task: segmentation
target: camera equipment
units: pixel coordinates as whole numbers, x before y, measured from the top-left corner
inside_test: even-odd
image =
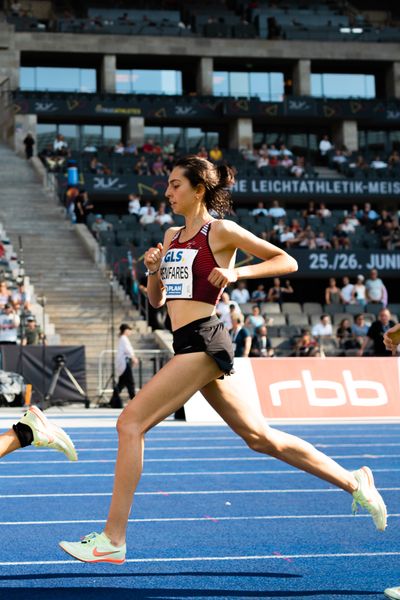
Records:
[[[58,354],[53,357],[53,374],[48,391],[44,396],[44,403],[46,407],[50,406],[52,402],[54,393],[60,375],[63,370],[74,386],[77,391],[85,398],[85,405],[87,409],[89,405],[89,402],[84,391],[66,365],[66,357],[62,354]]]

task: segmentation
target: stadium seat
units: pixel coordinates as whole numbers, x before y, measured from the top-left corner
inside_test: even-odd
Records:
[[[378,304],[372,303],[368,303],[365,308],[365,312],[371,313],[375,315],[378,315],[380,311],[383,307],[383,304],[381,303],[376,303]]]
[[[297,302],[283,302],[282,305],[282,312],[286,314],[292,314],[296,313],[298,314],[303,312],[301,304]]]
[[[299,326],[303,328],[304,327],[308,327],[309,325],[309,316],[305,314],[296,313],[292,314],[288,314],[287,317],[287,321],[288,325]]]
[[[344,311],[349,314],[354,315],[365,312],[364,311],[364,307],[362,305],[358,304],[346,304],[348,305],[344,305]]]
[[[353,315],[350,313],[340,312],[342,313],[337,313],[333,315],[333,324],[336,326],[340,324],[340,322],[344,319],[348,319],[352,325],[353,321]]]
[[[301,335],[301,329],[303,329],[299,326],[293,325],[286,325],[280,327],[280,336],[290,338]],[[269,332],[272,336],[272,333],[270,333],[270,329],[269,327]]]
[[[276,326],[281,326],[286,325],[286,319],[284,315],[282,314],[273,314],[263,313],[263,315],[267,323],[267,325],[270,318],[272,321],[271,325]]]
[[[323,312],[330,315],[335,315],[333,314],[339,313],[343,311],[343,305],[341,304],[330,304],[328,305],[326,304],[325,303]]]
[[[321,315],[323,311],[322,305],[320,303],[310,302],[305,302],[303,305],[303,311],[304,313],[309,315],[316,314]]]
[[[281,306],[279,303],[273,302],[264,302],[260,304],[260,308],[262,313],[266,312],[270,315],[274,314],[280,314],[281,312]]]
[[[276,356],[288,356],[293,352],[292,344],[291,340],[281,337],[270,337],[271,344]]]

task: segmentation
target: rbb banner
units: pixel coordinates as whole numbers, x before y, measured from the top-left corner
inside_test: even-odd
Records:
[[[225,379],[223,385],[233,389],[237,395],[261,412],[268,421],[292,419],[359,419],[400,418],[400,358],[379,358],[338,358],[269,358],[235,359],[236,374]],[[221,421],[219,417],[198,392],[185,406],[186,417],[188,421]]]

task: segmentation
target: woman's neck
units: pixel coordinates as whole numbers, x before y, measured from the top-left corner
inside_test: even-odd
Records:
[[[207,210],[203,210],[197,211],[185,216],[185,226],[186,230],[190,232],[194,231],[198,229],[205,223],[209,221],[211,217]]]

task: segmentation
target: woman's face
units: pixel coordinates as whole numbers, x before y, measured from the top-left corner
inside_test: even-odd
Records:
[[[196,201],[201,202],[201,197],[192,186],[188,178],[184,174],[184,170],[179,167],[175,167],[170,174],[168,185],[165,195],[168,199],[174,213],[181,214],[185,214],[189,208],[191,208]]]
[[[330,278],[329,280],[329,284],[331,287],[335,287],[336,285],[336,280],[334,278]]]

